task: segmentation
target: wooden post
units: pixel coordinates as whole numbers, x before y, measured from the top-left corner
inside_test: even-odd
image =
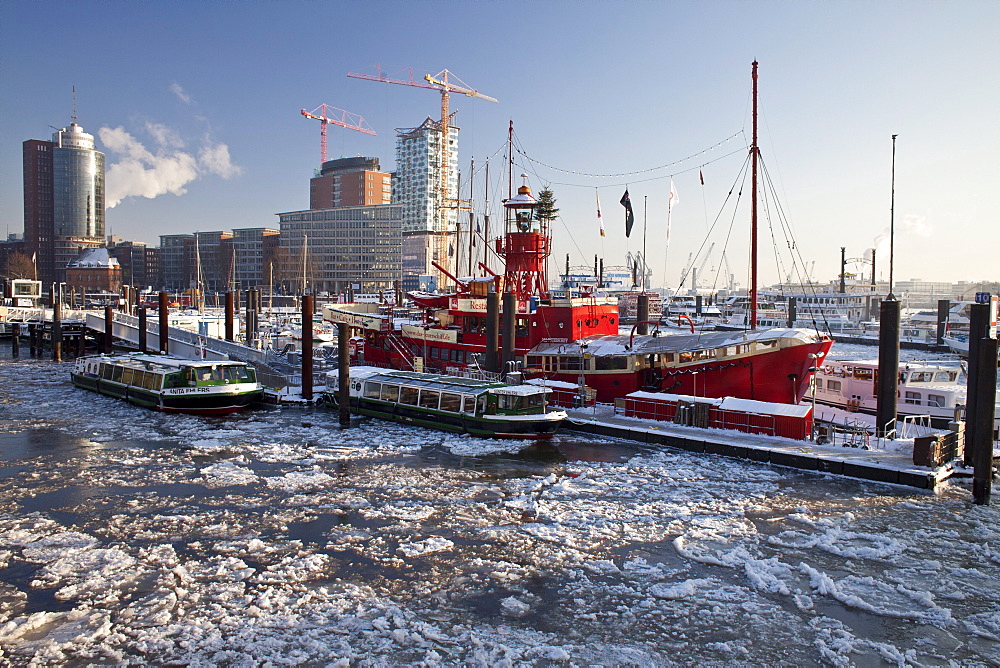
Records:
[[[60,300],[56,299],[53,304],[52,346],[52,358],[54,362],[62,362],[62,344],[61,305]]]
[[[500,372],[500,362],[498,358],[499,344],[499,328],[500,294],[492,290],[487,293],[486,337],[485,366],[486,370],[493,372]]]
[[[350,380],[349,371],[350,367],[349,350],[349,328],[346,323],[338,323],[338,388],[339,422],[341,426],[346,427],[350,426],[350,394],[349,390]]]
[[[788,297],[787,320],[786,327],[790,329],[794,328],[797,317],[797,298],[793,296]]]
[[[161,354],[169,354],[169,299],[168,292],[159,292],[159,307],[158,311],[159,327],[159,349]]]
[[[29,323],[28,326],[29,350],[30,357],[35,359],[36,355],[36,327],[35,323]]]
[[[501,318],[502,338],[502,355],[501,366],[499,370],[502,374],[506,372],[508,363],[514,360],[515,352],[515,327],[517,315],[517,302],[515,294],[511,292],[504,292],[502,299],[502,314]]]
[[[939,347],[944,346],[944,336],[950,310],[950,301],[946,299],[944,300],[938,300],[937,329],[936,343]]]
[[[147,341],[148,332],[147,331],[147,311],[146,307],[137,307],[138,325],[138,343],[140,352],[144,353],[148,352]]]
[[[104,324],[103,351],[106,355],[112,353],[114,315],[112,306],[104,306]]]
[[[313,295],[304,295],[302,299],[302,337],[301,364],[302,386],[302,398],[307,401],[312,401],[313,397],[313,350],[312,333]]]
[[[20,323],[14,323],[11,325],[12,329],[12,357],[15,359],[19,358],[19,349],[20,343],[19,339],[20,335]]]
[[[235,301],[233,291],[228,291],[225,296],[225,339],[229,341],[234,341],[234,307]]]
[[[647,322],[649,319],[649,297],[645,293],[641,293],[637,296],[636,319],[636,333],[640,335],[647,335],[649,330]]]
[[[989,329],[989,304],[981,303],[969,304],[968,363],[966,409],[966,445],[964,463],[968,466],[975,466],[974,445],[979,440],[979,426],[985,423],[980,419],[983,396],[976,390],[980,385],[980,376],[987,371],[980,364],[980,348],[982,341],[988,337]],[[990,425],[989,431],[992,431],[992,410],[989,421],[984,424]],[[994,357],[994,369],[996,363]]]
[[[989,505],[990,501],[993,471],[992,473],[994,417],[996,405],[996,393],[998,342],[996,338],[984,337],[979,341],[977,361],[979,366],[977,387],[968,386],[968,395],[977,394],[976,402],[977,412],[973,439],[971,446],[974,467],[973,484],[973,502],[978,505]],[[970,345],[970,364],[972,359]]]
[[[879,355],[879,367],[877,387],[876,426],[876,437],[885,438],[895,427],[898,405],[900,303],[890,296],[880,304]]]

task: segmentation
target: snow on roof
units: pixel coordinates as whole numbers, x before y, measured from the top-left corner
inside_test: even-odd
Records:
[[[638,391],[628,394],[626,398],[656,400],[661,401],[701,403],[713,405],[722,410],[768,415],[798,417],[804,418],[808,416],[811,409],[810,405],[780,404],[732,397],[716,398],[711,398],[653,392]]]
[[[600,356],[625,356],[631,354],[647,354],[665,352],[677,352],[710,349],[754,341],[763,341],[789,338],[812,341],[817,340],[815,333],[808,330],[783,328],[752,331],[712,332],[696,334],[663,334],[658,336],[648,335],[608,335],[589,337],[566,343],[543,342],[531,350],[528,354],[539,355],[579,355],[584,352]],[[586,349],[581,351],[582,345],[586,345]]]
[[[537,378],[535,379],[529,379],[524,382],[528,384],[560,389],[568,389],[575,390],[579,389],[579,385],[575,383],[541,378]]]

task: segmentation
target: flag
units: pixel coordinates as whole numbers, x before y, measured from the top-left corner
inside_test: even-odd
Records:
[[[668,212],[679,202],[679,196],[676,188],[672,179],[670,181],[670,188],[668,196]]]
[[[605,238],[605,229],[601,212],[601,207],[599,197],[599,192],[595,187],[595,193],[597,209],[597,216],[600,226],[600,236]]]
[[[701,185],[704,185],[704,180],[703,175],[701,170],[699,170],[699,176]]]
[[[449,243],[448,256],[453,258],[454,254],[454,248],[453,244]]]
[[[619,203],[625,208],[626,214],[625,222],[626,237],[629,237],[634,223],[634,215],[628,191],[627,188]]]

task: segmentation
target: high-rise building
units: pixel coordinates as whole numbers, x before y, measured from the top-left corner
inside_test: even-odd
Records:
[[[320,173],[310,180],[310,209],[321,209],[350,206],[360,206],[390,204],[392,191],[391,175],[380,171],[378,158],[357,157],[333,159],[323,163]]]
[[[445,202],[441,202],[441,123],[427,118],[419,127],[397,130],[395,181],[393,185],[393,202],[403,206],[403,273],[407,275],[439,274],[431,267],[432,260],[448,267],[448,252],[456,229],[458,182],[458,127],[450,125],[446,155],[448,163],[448,179]]]
[[[66,266],[82,249],[103,247],[105,243],[105,155],[95,149],[94,136],[84,132],[74,120],[70,125],[55,132],[51,141],[29,140],[22,143],[23,165],[25,246],[28,254],[35,258],[39,279],[45,283],[65,281]]]

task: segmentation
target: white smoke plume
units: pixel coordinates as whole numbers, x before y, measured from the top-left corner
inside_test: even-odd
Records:
[[[930,237],[933,233],[933,227],[926,222],[926,217],[912,214],[905,214],[902,225],[897,227],[897,234],[901,232],[907,236],[916,236],[925,238]],[[874,242],[875,249],[877,254],[887,258],[890,248],[890,228],[887,227],[875,237]]]
[[[185,186],[205,174],[214,174],[227,179],[240,174],[243,170],[231,161],[228,146],[205,138],[196,158],[194,154],[181,150],[185,144],[177,133],[163,125],[148,123],[146,129],[156,146],[152,151],[120,126],[116,128],[101,128],[98,132],[100,139],[109,151],[119,156],[119,161],[106,169],[106,207],[111,209],[128,197],[143,197],[151,199],[164,194],[184,195],[187,191]]]

